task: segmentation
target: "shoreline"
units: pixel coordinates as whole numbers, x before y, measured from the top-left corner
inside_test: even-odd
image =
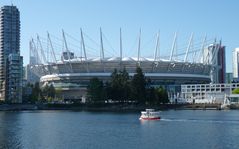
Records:
[[[219,104],[164,104],[156,106],[147,106],[128,104],[1,104],[0,107],[0,111],[23,111],[44,110],[67,110],[84,111],[88,111],[117,112],[126,112],[141,111],[146,109],[147,108],[152,108],[158,110],[221,110],[221,105]],[[239,110],[239,105],[232,105],[228,108],[234,110]]]

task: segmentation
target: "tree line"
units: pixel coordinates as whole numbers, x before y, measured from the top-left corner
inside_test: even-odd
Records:
[[[24,87],[23,88],[23,102],[27,103],[31,102],[29,103],[44,102],[50,102],[54,100],[56,96],[56,91],[53,85],[51,84],[50,86],[46,85],[45,86],[40,88],[39,82],[36,82],[34,85],[29,83]]]
[[[166,89],[161,86],[156,88],[151,86],[150,87],[151,81],[151,80],[145,77],[145,76],[140,67],[137,67],[135,73],[131,79],[129,75],[125,68],[121,71],[119,71],[116,69],[112,72],[111,76],[110,81],[106,82],[104,82],[96,77],[91,79],[89,84],[87,88],[87,101],[91,103],[95,103],[112,102],[126,103],[133,102],[142,105],[155,105],[167,103],[169,102],[168,97],[168,95]]]

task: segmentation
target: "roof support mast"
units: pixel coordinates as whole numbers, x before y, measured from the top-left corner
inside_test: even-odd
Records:
[[[174,38],[171,51],[170,58],[169,60],[172,61],[173,56],[176,45],[177,36],[177,32],[175,32]]]
[[[121,27],[120,30],[120,62],[122,62],[122,36]]]
[[[46,58],[43,50],[39,36],[37,34],[37,45],[36,49],[38,56],[41,61],[40,65],[41,64],[45,65],[44,64],[44,61],[46,64]],[[49,68],[47,71],[45,68],[45,66],[42,70],[42,71],[46,76],[49,72]],[[40,48],[41,56],[41,58],[38,53],[38,48]]]
[[[37,43],[39,44],[42,58],[43,58],[43,61],[47,63],[47,62],[44,51],[43,50],[41,42],[39,36],[37,34]]]
[[[31,65],[36,65],[37,64],[38,65],[42,62],[38,62],[40,61],[37,49],[36,50],[36,46],[33,37],[31,40],[32,56],[36,59],[34,60],[37,60],[32,62],[30,57],[30,65],[33,66]],[[38,67],[36,67],[38,72],[42,71],[38,69],[40,68]],[[38,73],[37,74],[39,77]]]
[[[157,61],[157,57],[159,54],[159,50],[158,52],[159,46],[159,42],[160,30],[157,34],[156,46],[154,56],[154,62]],[[158,56],[158,61],[160,59]]]
[[[205,47],[206,39],[207,37],[205,33],[205,35],[202,43],[201,52],[199,55],[198,59],[200,62],[201,55],[202,57],[202,63],[204,64],[205,59],[204,61],[205,57]]]
[[[47,36],[49,37],[47,37],[50,44],[51,50],[54,60],[55,64],[57,62],[55,53],[52,43],[50,36],[50,35],[47,31]]]
[[[120,30],[120,69],[122,69],[122,36],[121,27]]]
[[[100,27],[100,35],[101,49],[101,60],[104,60],[104,53],[103,42],[102,33],[102,29]]]
[[[213,55],[213,51],[210,51],[210,46],[207,46],[207,51],[206,55],[204,59],[204,64],[210,64],[211,61],[212,63],[212,58],[214,54]],[[216,37],[213,44],[213,47],[216,43]]]
[[[29,64],[32,65],[31,57],[32,57],[33,48],[32,41],[30,39],[29,46],[29,54],[30,52],[29,57]]]
[[[64,43],[66,50],[68,58],[69,62],[70,60],[70,54],[66,40],[64,30],[62,30],[63,37]]]
[[[43,50],[41,42],[39,37],[37,34],[37,39],[40,46],[41,53],[43,58],[43,60],[45,63],[49,63],[48,62],[45,56],[44,50]],[[50,68],[48,64],[47,66],[48,70],[47,68],[46,72],[51,74]]]
[[[41,64],[44,64],[44,62],[47,63],[48,63],[45,56],[44,50],[43,50],[41,42],[39,37],[37,34],[37,46],[39,43],[41,53],[41,57],[43,60],[43,63]],[[51,73],[49,68],[49,64],[48,67],[47,71],[45,68],[43,70],[45,74]]]
[[[80,29],[81,31],[81,40],[84,53],[85,61],[87,61],[87,57],[86,52],[84,40],[82,29]]]
[[[138,49],[138,59],[137,57],[138,66],[140,66],[140,53],[141,39],[141,27],[140,29],[139,36]]]
[[[67,55],[69,62],[71,72],[73,72],[72,66],[71,63],[70,51],[69,51],[66,40],[64,30],[62,30],[63,37],[64,43],[66,49]],[[63,60],[64,62],[64,57]]]
[[[103,63],[103,68],[104,72],[105,71],[104,62],[103,62],[104,60],[104,52],[103,41],[102,34],[102,30],[100,27],[100,36],[101,48],[100,55],[101,63]]]
[[[89,72],[89,67],[88,69],[89,66],[88,65],[86,52],[84,40],[82,29],[81,27],[80,31],[81,29],[81,42],[84,53],[85,61],[87,64],[87,72]]]
[[[193,33],[191,33],[191,34],[188,46],[186,52],[184,59],[184,62],[187,62],[188,54],[192,44],[193,37]]]
[[[56,69],[57,67],[56,72],[57,70],[59,74],[59,69],[57,63],[55,52],[53,46],[50,36],[49,32],[47,32],[47,36],[49,37],[47,37],[50,44],[51,50],[52,55],[54,59],[54,61],[56,64]]]
[[[41,60],[38,53],[35,42],[34,43],[34,39],[32,39],[32,43],[34,55],[36,58],[36,64],[41,64]]]

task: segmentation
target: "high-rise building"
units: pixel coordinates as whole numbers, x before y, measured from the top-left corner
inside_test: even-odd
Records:
[[[233,52],[233,78],[237,80],[239,76],[239,64],[238,66],[239,60],[239,48],[235,48]]]
[[[221,45],[221,41],[220,43],[213,44],[208,46],[204,51],[203,63],[210,64],[211,64],[213,68],[212,67],[211,76],[211,82],[214,83],[225,83],[226,79],[226,63],[225,50],[225,46]]]
[[[232,83],[233,81],[233,73],[229,72],[230,73],[226,73],[226,82],[224,83]]]
[[[218,51],[218,56],[217,54],[218,62],[219,63],[217,63],[219,67],[217,74],[218,76],[218,82],[216,83],[225,83],[226,81],[226,63],[225,50],[225,46],[220,45]]]
[[[4,100],[11,103],[21,103],[22,101],[22,70],[23,60],[21,56],[20,55],[20,15],[19,11],[16,6],[4,6],[0,8],[0,100]]]

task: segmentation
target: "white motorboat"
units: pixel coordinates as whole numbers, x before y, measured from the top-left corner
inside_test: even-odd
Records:
[[[142,120],[159,120],[160,118],[160,111],[156,111],[153,109],[146,109],[145,111],[141,111],[141,115],[139,119]]]

